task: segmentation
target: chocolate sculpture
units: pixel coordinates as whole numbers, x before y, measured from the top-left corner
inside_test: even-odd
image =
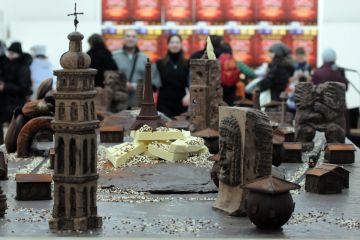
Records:
[[[0,185],[0,218],[4,217],[4,216],[6,213],[7,206],[6,201],[7,199],[5,194],[4,194],[2,189]]]
[[[4,153],[0,151],[0,181],[3,180],[8,180],[8,163],[6,158],[5,157]]]
[[[102,227],[102,218],[97,215],[96,197],[98,176],[97,171],[97,136],[95,130],[99,126],[99,122],[96,118],[94,103],[94,99],[96,92],[94,89],[94,78],[97,70],[93,69],[89,69],[91,59],[87,54],[82,52],[82,40],[84,37],[80,32],[73,32],[68,35],[69,42],[69,51],[63,54],[60,60],[61,66],[65,69],[53,71],[57,78],[57,92],[54,94],[56,102],[55,120],[52,124],[55,134],[55,162],[53,179],[54,181],[54,194],[53,219],[50,220],[49,225],[51,230],[86,230]]]
[[[44,86],[38,96],[43,96],[46,98],[31,101],[26,103],[22,108],[15,108],[12,119],[9,125],[7,133],[5,137],[5,145],[8,153],[13,153],[18,151],[18,157],[28,157],[30,153],[30,145],[32,141],[39,132],[44,132],[48,133],[49,137],[47,138],[52,139],[52,130],[49,124],[45,126],[42,125],[44,118],[52,120],[55,108],[54,105],[54,99],[52,95],[47,93],[52,89],[48,86],[51,81],[46,80],[44,85],[39,86]],[[24,142],[28,142],[30,143],[22,146],[20,146],[22,149],[19,153],[19,144]]]
[[[220,158],[218,163],[220,166],[219,181],[219,191],[217,199],[214,204],[213,207],[224,211],[232,215],[244,215],[246,211],[244,202],[245,198],[245,193],[240,186],[260,177],[266,176],[271,174],[272,156],[272,131],[269,120],[265,113],[254,109],[233,107],[220,107],[220,123],[219,127],[220,139],[220,149],[219,154]]]
[[[214,55],[211,49],[205,53],[202,59],[194,59],[190,61],[191,74],[190,93],[191,114],[190,123],[191,121],[190,131],[195,132],[208,128],[218,130],[218,120],[219,118],[218,107],[226,105],[222,99],[222,90],[220,76],[220,63],[213,57],[213,59],[208,58],[208,55]],[[208,41],[208,46],[210,46],[212,42]]]
[[[246,202],[247,214],[250,220],[260,229],[277,229],[284,225],[290,218],[294,210],[295,204],[289,191],[291,190],[300,189],[299,185],[271,176],[268,176],[258,179],[253,182],[246,184],[243,188],[249,191]]]
[[[321,131],[325,133],[327,143],[345,143],[345,108],[346,110],[345,101],[345,85],[337,82],[328,82],[315,86],[311,83],[305,82],[307,83],[300,83],[296,86],[295,93],[295,101],[297,108],[295,120],[295,137],[296,141],[305,143],[312,142],[316,131]]]
[[[127,105],[127,101],[128,95],[126,87],[126,76],[123,72],[115,71],[105,71],[104,74],[104,85],[107,92],[111,92],[112,99],[111,100],[110,111],[114,113],[116,113],[126,109]]]
[[[52,137],[53,131],[51,124],[54,118],[53,117],[49,117],[43,116],[45,117],[37,117],[32,119],[25,124],[22,128],[18,136],[17,141],[17,156],[21,158],[24,158],[29,156],[31,151],[31,145],[38,132],[44,131],[48,132],[51,137]]]
[[[104,115],[104,113],[111,112],[116,113],[126,109],[127,105],[127,95],[128,97],[126,86],[126,77],[124,73],[117,71],[108,70],[104,72],[104,87],[96,87],[97,94],[95,98],[95,105],[98,112],[97,115]]]
[[[137,130],[143,126],[145,124],[149,126],[154,130],[158,127],[164,126],[165,125],[164,121],[160,118],[160,116],[157,111],[156,108],[154,101],[152,89],[151,70],[151,65],[149,60],[148,58],[145,68],[145,83],[143,96],[143,100],[141,106],[140,112],[133,124],[131,125],[130,130]]]

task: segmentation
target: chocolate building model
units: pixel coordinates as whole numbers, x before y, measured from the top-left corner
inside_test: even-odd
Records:
[[[341,192],[344,187],[344,179],[343,177],[332,170],[325,168],[314,168],[307,171],[306,174],[305,190],[308,192],[316,193],[321,194],[328,194],[341,193]]]
[[[148,60],[145,67],[145,78],[144,95],[139,115],[137,116],[135,121],[132,125],[130,129],[131,130],[137,130],[143,126],[145,124],[149,125],[154,131],[157,127],[164,126],[164,123],[165,124],[158,114],[156,108],[153,97],[152,87],[151,72],[151,64],[148,58]]]
[[[205,53],[202,59],[194,59],[190,61],[191,75],[190,94],[191,116],[190,120],[191,124],[190,129],[193,132],[199,131],[208,128],[218,130],[219,116],[218,107],[225,104],[222,100],[222,91],[220,75],[220,63],[215,59],[208,58],[209,53],[205,52]]]
[[[52,180],[51,175],[45,174],[16,174],[15,178],[16,182],[16,200],[21,201],[47,200],[52,200],[51,193],[51,184]]]
[[[315,86],[311,83],[305,82],[297,84],[295,91],[295,101],[297,108],[295,120],[295,141],[305,143],[312,142],[315,135],[316,131],[324,132],[326,137],[327,143],[345,143],[345,108],[346,110],[345,101],[345,85],[337,82],[328,82]]]
[[[4,217],[4,216],[6,212],[7,206],[6,201],[7,199],[5,194],[4,194],[2,189],[0,185],[0,218]]]
[[[273,176],[268,176],[258,179],[253,182],[246,184],[243,188],[248,190],[249,192],[246,200],[247,214],[250,220],[260,229],[277,229],[284,225],[290,218],[294,210],[295,204],[289,191],[291,190],[300,189],[299,185],[295,184]]]
[[[267,176],[271,174],[272,164],[272,131],[269,120],[266,114],[258,110],[248,108],[228,107],[219,107],[220,120],[219,131],[220,135],[219,144],[219,152],[220,158],[218,162],[220,166],[219,183],[219,189],[218,196],[213,207],[224,211],[232,215],[243,215],[246,213],[245,204],[245,191],[241,190],[241,185],[249,183],[257,178]]]
[[[55,162],[53,179],[54,181],[54,195],[53,218],[49,223],[50,229],[55,230],[84,230],[102,227],[102,218],[97,215],[96,197],[98,173],[97,172],[97,136],[95,130],[99,126],[99,122],[96,118],[94,103],[94,99],[96,92],[94,89],[94,77],[97,71],[89,68],[91,60],[87,54],[82,52],[82,39],[85,37],[80,33],[75,31],[68,35],[69,42],[69,51],[63,54],[60,60],[60,64],[65,69],[53,71],[57,78],[57,92],[54,94],[56,102],[55,120],[52,125],[55,132]]]
[[[144,82],[143,79],[139,79],[137,83],[135,99],[135,107],[137,108],[141,108],[141,105],[143,101],[144,86]]]
[[[0,180],[8,180],[8,163],[6,158],[5,157],[4,153],[0,151]]]

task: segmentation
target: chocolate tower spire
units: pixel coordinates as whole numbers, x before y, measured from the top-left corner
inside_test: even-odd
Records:
[[[143,126],[145,124],[150,126],[154,131],[157,127],[162,126],[164,126],[164,122],[160,119],[160,117],[157,112],[153,97],[152,89],[151,72],[151,65],[148,58],[145,69],[146,71],[145,80],[145,84],[143,100],[141,107],[140,114],[137,116],[135,121],[131,127],[130,130],[137,130]]]
[[[54,171],[53,177],[54,183],[54,203],[53,207],[52,218],[49,222],[49,226],[52,231],[66,230],[83,231],[102,227],[102,219],[97,213],[97,180],[99,176],[97,172],[97,135],[96,130],[99,126],[99,122],[96,117],[94,99],[96,92],[94,85],[94,80],[97,70],[89,68],[91,61],[90,56],[82,51],[82,41],[84,37],[81,33],[76,31],[68,34],[69,44],[69,50],[61,56],[60,63],[63,69],[55,70],[53,74],[57,76],[57,88],[54,94],[56,111],[54,120],[52,126],[54,130],[55,148]]]

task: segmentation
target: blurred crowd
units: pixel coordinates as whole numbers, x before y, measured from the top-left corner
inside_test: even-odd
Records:
[[[241,62],[235,61],[231,46],[220,36],[212,35],[210,38],[214,48],[214,52],[221,65],[221,84],[223,88],[223,100],[230,106],[234,106],[239,100],[250,99],[255,91],[260,91],[260,106],[273,101],[278,101],[282,92],[287,92],[289,97],[287,102],[288,110],[295,113],[296,109],[293,96],[296,84],[305,81],[312,81],[315,85],[328,81],[337,81],[349,85],[343,69],[336,67],[336,52],[332,49],[325,49],[322,55],[323,64],[318,69],[314,69],[307,61],[307,54],[304,48],[291,49],[283,43],[273,44],[268,50],[269,61],[254,69]],[[17,42],[12,43],[8,48],[0,41],[0,124],[10,122],[14,107],[22,106],[34,96],[40,83],[44,80],[53,77],[53,67],[46,55],[45,46],[35,46],[31,48],[30,54],[23,52],[21,44]],[[171,118],[187,111],[190,104],[189,88],[191,72],[189,63],[190,59],[198,59],[203,57],[206,48],[192,54],[189,60],[184,57],[182,38],[179,34],[169,35],[167,42],[167,54],[152,65],[152,82],[158,110]],[[126,77],[126,86],[128,95],[127,108],[134,108],[137,83],[145,78],[145,64],[148,57],[139,49],[137,32],[133,30],[127,30],[124,35],[123,42],[123,48],[113,52],[109,51],[102,36],[98,34],[91,35],[88,39],[90,47],[88,53],[92,59],[90,67],[98,70],[95,80],[95,87],[104,87],[104,72],[109,70],[122,72]],[[350,128],[357,128],[359,116],[359,108],[348,110]],[[0,141],[2,141],[2,127],[0,127]]]

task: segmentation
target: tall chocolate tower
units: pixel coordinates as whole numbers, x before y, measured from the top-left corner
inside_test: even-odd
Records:
[[[53,71],[57,78],[57,92],[54,94],[56,106],[55,119],[52,124],[55,134],[55,163],[53,179],[54,181],[54,195],[53,218],[49,223],[50,229],[55,230],[85,230],[102,227],[102,218],[97,215],[96,197],[98,173],[97,172],[97,136],[95,130],[99,126],[99,122],[96,118],[94,103],[94,98],[96,94],[94,87],[94,77],[97,71],[89,68],[91,60],[87,54],[82,52],[82,39],[85,37],[80,33],[75,31],[68,35],[69,42],[69,51],[61,55],[60,64],[65,69]]]
[[[131,130],[137,130],[143,126],[145,124],[149,125],[154,131],[157,127],[164,126],[164,122],[161,119],[157,112],[157,110],[154,102],[152,89],[151,72],[151,65],[148,58],[145,68],[145,83],[142,103],[140,112],[135,121],[132,125],[130,129]]]
[[[220,75],[220,64],[218,60],[210,59],[208,57],[209,53],[205,52],[203,57],[200,59],[194,59],[190,61],[191,75],[190,93],[191,115],[190,120],[191,124],[190,129],[193,132],[201,131],[207,128],[218,130],[219,118],[218,107],[225,104],[222,100],[222,91]],[[208,46],[212,42],[208,39]],[[216,55],[210,51],[211,55]]]

